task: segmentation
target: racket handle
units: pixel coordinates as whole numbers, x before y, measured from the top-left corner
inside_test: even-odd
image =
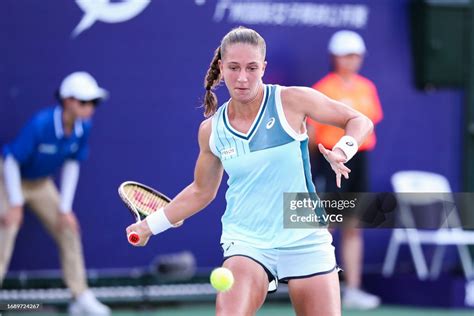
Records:
[[[138,234],[135,232],[130,232],[127,236],[129,243],[133,244],[134,245],[138,244],[140,242],[140,238]]]

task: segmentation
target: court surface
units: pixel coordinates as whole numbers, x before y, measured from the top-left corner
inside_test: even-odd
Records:
[[[456,316],[473,315],[473,310],[462,310],[432,309],[392,306],[383,306],[378,309],[371,311],[343,311],[343,315],[352,316],[387,316],[391,315],[396,316]],[[197,316],[214,315],[214,305],[210,303],[204,304],[188,304],[169,307],[157,308],[153,308],[145,310],[141,310],[137,309],[131,310],[122,309],[113,311],[113,316],[150,316],[155,315],[178,316]],[[266,303],[257,314],[259,316],[282,316],[295,315],[290,303]],[[30,313],[18,313],[0,312],[1,316],[12,315],[51,316],[67,316],[66,311],[58,312],[51,310],[49,311]]]

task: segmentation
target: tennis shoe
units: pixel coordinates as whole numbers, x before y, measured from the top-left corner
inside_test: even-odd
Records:
[[[356,288],[345,288],[342,299],[342,306],[346,309],[368,310],[377,308],[380,305],[381,301],[379,297],[375,295],[366,292],[360,289]]]
[[[97,299],[94,295],[91,290],[87,290],[76,298],[69,306],[69,315],[72,316],[107,316],[111,314],[111,311],[109,307],[103,304],[99,301]]]

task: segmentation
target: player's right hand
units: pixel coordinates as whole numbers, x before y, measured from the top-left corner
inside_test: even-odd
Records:
[[[134,244],[135,243],[130,243],[134,246],[140,247],[141,246],[145,246],[147,243],[152,234],[152,233],[145,219],[142,221],[138,222],[131,225],[126,228],[127,241],[128,239],[128,235],[132,232],[133,232],[139,235],[139,242]]]
[[[16,226],[20,226],[23,220],[23,212],[24,214],[23,206],[14,206],[7,210],[7,212],[0,217],[0,224],[3,226],[7,227]]]

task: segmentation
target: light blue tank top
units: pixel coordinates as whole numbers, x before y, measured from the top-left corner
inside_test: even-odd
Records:
[[[219,157],[228,176],[226,199],[227,205],[222,220],[223,230],[220,242],[241,241],[255,247],[264,249],[299,246],[308,241],[306,237],[312,234],[317,235],[317,242],[332,242],[332,237],[326,229],[293,229],[283,227],[283,193],[288,192],[315,192],[311,177],[308,148],[308,138],[306,133],[299,134],[293,130],[285,118],[280,97],[281,87],[274,85],[265,85],[263,102],[255,119],[247,134],[237,131],[230,125],[227,113],[228,102],[219,107],[212,119],[212,132],[210,138],[210,148],[215,155]]]

